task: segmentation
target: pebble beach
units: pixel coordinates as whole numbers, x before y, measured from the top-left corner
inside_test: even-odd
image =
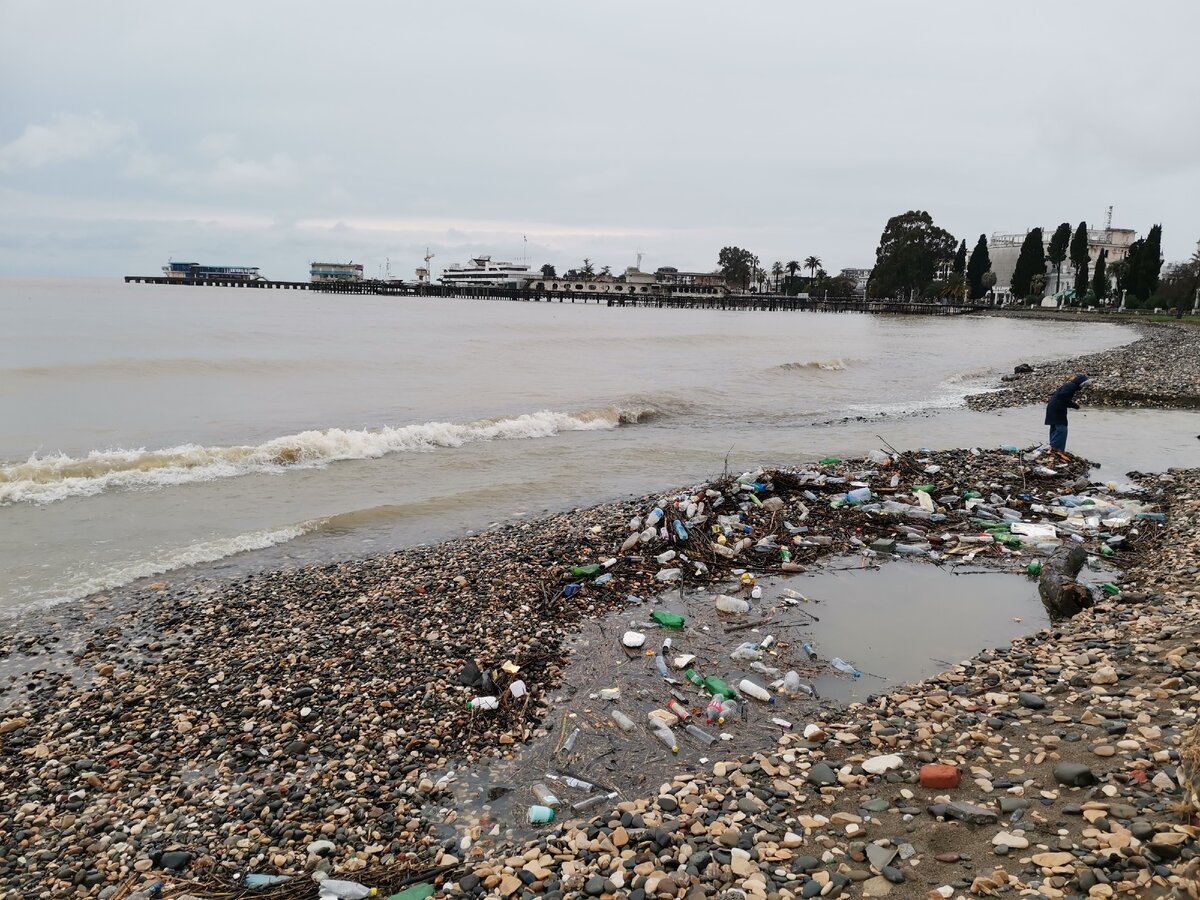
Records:
[[[814,468],[758,473],[752,483],[732,477],[485,530],[461,539],[322,566],[261,573],[231,581],[159,582],[2,626],[0,638],[0,897],[123,897],[158,879],[167,897],[238,896],[246,872],[288,876],[292,880],[244,896],[316,898],[315,871],[380,886],[380,897],[421,877],[444,896],[690,898],[1077,896],[1197,896],[1196,705],[1199,698],[1200,469],[1146,475],[1133,500],[1162,514],[1123,525],[1114,544],[1097,529],[1076,529],[1079,545],[1116,566],[1115,593],[1097,592],[1093,607],[1005,647],[989,649],[930,678],[835,710],[816,703],[769,747],[743,758],[680,766],[668,778],[580,815],[563,812],[533,838],[497,841],[480,823],[444,835],[428,813],[444,803],[449,770],[508,755],[559,725],[548,697],[561,683],[572,627],[676,586],[699,594],[736,593],[743,570],[761,579],[819,568],[836,556],[889,557],[897,544],[926,547],[918,557],[941,566],[968,553],[976,564],[1016,573],[1040,556],[1008,539],[969,544],[979,504],[1038,520],[1061,495],[1110,497],[1112,489],[1090,482],[1087,461],[985,448],[920,453],[904,447],[879,459],[835,460]],[[1095,373],[1084,402],[1121,406],[1195,406],[1200,393],[1200,330],[1146,325],[1141,341],[1100,355],[1042,365],[969,402],[978,409],[1037,402],[1075,371]],[[737,510],[744,503],[753,546],[711,541],[708,516]],[[655,506],[691,534],[629,543]],[[523,702],[475,711],[467,705],[484,685],[501,695],[518,679],[528,689]],[[906,509],[872,510],[835,502],[852,482]],[[754,550],[765,537],[790,541],[795,520],[805,528],[788,559]],[[676,579],[664,579],[656,555],[671,547],[688,558]]]

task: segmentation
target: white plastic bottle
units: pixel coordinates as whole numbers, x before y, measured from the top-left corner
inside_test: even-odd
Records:
[[[495,710],[498,706],[498,698],[494,696],[484,696],[475,698],[468,702],[468,706],[472,711],[485,710]]]
[[[377,888],[369,888],[357,882],[332,879],[325,879],[319,883],[319,900],[361,900],[377,895]]]
[[[767,690],[748,679],[742,679],[738,685],[738,690],[745,695],[764,702],[773,703],[774,699]]]

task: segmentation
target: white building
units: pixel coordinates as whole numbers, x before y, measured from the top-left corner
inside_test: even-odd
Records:
[[[310,278],[312,283],[335,282],[361,282],[363,278],[364,264],[344,263],[312,262],[310,270]]]
[[[999,301],[1007,302],[1013,299],[1011,295],[1011,280],[1023,243],[1029,231],[1019,233],[993,233],[988,242],[988,248],[992,271],[997,278],[993,291]],[[1106,267],[1125,258],[1137,237],[1134,229],[1112,228],[1110,219],[1103,228],[1088,228],[1089,276],[1093,274],[1102,249],[1107,251]],[[1068,246],[1068,256],[1061,266],[1061,271],[1056,273],[1052,262],[1046,261],[1047,274],[1042,296],[1054,298],[1056,294],[1074,287],[1076,270],[1070,259]],[[1056,226],[1043,227],[1043,252],[1047,254]]]
[[[867,284],[873,269],[869,268],[844,268],[840,270],[840,275],[854,280],[855,284],[854,293],[856,297],[865,298],[866,292]]]

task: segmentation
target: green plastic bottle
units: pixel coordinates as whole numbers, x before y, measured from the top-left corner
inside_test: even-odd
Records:
[[[918,491],[931,494],[936,487],[932,484],[921,484],[917,485],[913,485],[911,489],[915,492]]]
[[[602,568],[600,564],[596,563],[575,566],[570,569],[570,575],[573,577],[591,576],[599,572]]]
[[[982,497],[982,495],[979,491],[971,489],[967,489],[963,494],[964,499],[977,499]]]
[[[1110,557],[1114,556],[1115,552],[1112,547],[1107,544],[1102,544],[1100,548],[1100,552],[1101,556],[1106,557]]]
[[[699,686],[703,686],[705,682],[704,678],[693,668],[688,668],[684,674],[686,679],[693,684]]]
[[[1042,562],[1039,560],[1034,560],[1029,563],[1026,570],[1029,576],[1036,576],[1040,575],[1042,568]]]
[[[1120,588],[1115,584],[1110,582],[1102,585],[1102,589],[1107,595],[1113,596],[1120,593]]]
[[[683,628],[685,620],[683,616],[664,610],[656,610],[651,613],[650,619],[663,627],[670,629],[679,630]]]
[[[708,676],[703,681],[703,686],[710,694],[728,699],[733,699],[737,697],[737,693],[725,682],[720,678],[716,676]]]
[[[837,457],[829,456],[820,459],[818,464],[825,465],[829,465],[841,463],[842,459]]]

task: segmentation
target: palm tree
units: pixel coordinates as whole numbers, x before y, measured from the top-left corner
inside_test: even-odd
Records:
[[[802,267],[801,263],[795,260],[793,260],[786,263],[785,268],[787,270],[789,277],[789,284],[794,284],[797,273]]]
[[[814,255],[810,255],[804,262],[804,267],[810,270],[810,281],[814,278],[817,269],[822,266],[822,261]]]
[[[775,261],[772,266],[771,272],[775,280],[775,292],[779,293],[780,280],[784,271],[782,263],[778,261]]]
[[[582,276],[589,279],[593,277],[595,273],[593,265],[589,258],[584,258],[583,262],[584,264],[580,271]]]

